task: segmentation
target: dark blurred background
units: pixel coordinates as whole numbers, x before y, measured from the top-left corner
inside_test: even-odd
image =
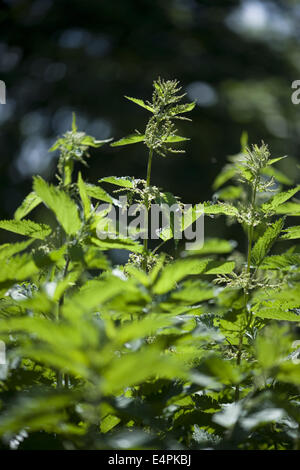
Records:
[[[7,85],[7,104],[0,104],[0,218],[10,217],[23,198],[31,189],[32,174],[40,174],[53,181],[57,155],[47,152],[55,138],[70,128],[73,110],[76,114],[78,126],[98,139],[121,138],[136,129],[143,131],[148,112],[124,99],[124,95],[151,99],[152,81],[159,77],[180,80],[189,100],[197,100],[197,106],[192,113],[193,123],[180,122],[180,134],[191,137],[186,146],[186,154],[164,159],[156,156],[153,166],[153,183],[181,197],[184,203],[193,203],[211,199],[213,179],[224,164],[226,156],[239,152],[241,132],[246,129],[251,143],[263,141],[269,144],[274,157],[288,154],[291,158],[283,160],[282,168],[288,175],[298,179],[297,161],[300,157],[300,107],[291,103],[291,83],[300,78],[300,5],[299,1],[219,0],[31,0],[2,0],[0,11],[0,77]],[[92,182],[108,175],[145,177],[146,168],[145,148],[141,145],[113,148],[107,145],[92,152],[89,169],[84,169],[84,176]]]

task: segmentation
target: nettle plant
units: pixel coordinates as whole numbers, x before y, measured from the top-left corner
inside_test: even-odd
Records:
[[[232,157],[215,181],[213,202],[203,203],[207,217],[225,216],[228,222],[240,224],[247,242],[246,251],[230,240],[209,237],[201,248],[186,251],[177,246],[175,259],[162,252],[162,244],[174,237],[172,222],[160,232],[161,242],[151,251],[147,242],[119,236],[117,228],[113,237],[100,238],[96,235],[100,227],[110,233],[106,217],[109,207],[121,205],[115,195],[121,190],[129,200],[145,205],[150,212],[153,202],[171,204],[179,199],[150,184],[152,159],[174,152],[176,143],[187,139],[178,136],[174,121],[193,109],[194,104],[182,104],[178,82],[158,80],[154,84],[152,102],[128,98],[151,113],[144,134],[138,132],[111,144],[115,146],[141,142],[149,149],[146,181],[129,177],[101,177],[99,186],[86,183],[74,164],[85,164],[89,148],[102,146],[108,141],[98,141],[78,130],[74,118],[71,130],[57,140],[51,150],[59,150],[57,185],[51,185],[39,176],[34,177],[32,191],[16,211],[13,220],[0,221],[0,228],[26,238],[0,245],[0,339],[6,344],[6,364],[0,366],[0,432],[2,448],[45,449],[300,449],[300,371],[297,350],[300,298],[298,285],[300,273],[299,226],[287,227],[287,220],[300,214],[300,203],[294,198],[300,187],[284,190],[293,183],[274,166],[280,158],[271,158],[267,145],[248,147],[243,137],[241,153]],[[114,266],[108,253],[116,249],[128,250],[130,260],[123,266]],[[109,184],[117,187],[112,196],[102,186]],[[193,209],[187,223],[194,223],[198,212]],[[33,210],[36,216],[34,221],[27,217]],[[108,210],[98,210],[103,203],[107,203]],[[46,223],[39,221],[45,213]]]

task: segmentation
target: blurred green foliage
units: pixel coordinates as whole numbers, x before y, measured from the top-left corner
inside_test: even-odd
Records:
[[[0,78],[7,84],[7,105],[0,105],[1,171],[0,182],[2,206],[2,218],[10,216],[31,187],[31,175],[37,173],[53,179],[56,163],[54,154],[49,154],[48,149],[54,138],[67,130],[72,110],[77,113],[80,126],[97,138],[120,138],[130,129],[144,127],[143,115],[128,102],[119,100],[122,95],[149,97],[150,83],[160,75],[172,79],[176,76],[183,85],[190,101],[197,101],[190,144],[186,145],[187,155],[172,161],[164,160],[153,166],[153,173],[156,184],[173,193],[179,193],[185,201],[192,203],[209,198],[211,185],[216,174],[223,167],[224,155],[237,153],[237,143],[243,130],[247,130],[251,141],[267,141],[276,155],[288,154],[291,158],[281,164],[289,177],[296,176],[296,161],[299,157],[299,108],[291,103],[291,82],[299,78],[299,39],[298,34],[299,2],[291,0],[265,2],[257,0],[215,0],[117,0],[110,2],[92,0],[88,2],[59,0],[3,0],[0,9]],[[106,147],[101,157],[96,158],[86,177],[93,183],[99,178],[117,173],[143,177],[145,166],[138,147],[124,150]],[[234,229],[219,225],[218,232],[232,238]],[[213,230],[208,223],[207,229],[213,237]],[[185,131],[182,122],[179,134]]]

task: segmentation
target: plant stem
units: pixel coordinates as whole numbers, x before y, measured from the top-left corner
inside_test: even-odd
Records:
[[[151,148],[150,147],[149,152],[147,170],[146,188],[147,190],[150,186],[151,174],[152,163],[153,153],[153,149]],[[143,243],[144,249],[144,254],[143,267],[145,271],[147,268],[147,260],[148,242],[148,238],[145,238]],[[146,212],[147,212],[146,216],[148,219],[149,203],[148,194],[147,196],[146,201]]]
[[[151,174],[152,160],[153,155],[153,151],[152,147],[149,151],[148,163],[147,170],[147,176],[146,187],[148,188],[150,185]]]
[[[253,221],[254,216],[257,188],[257,179],[253,188],[251,203],[251,224],[248,231],[248,247],[247,268],[247,273],[251,272],[250,271],[251,263],[251,257],[252,247],[253,237],[254,219]]]
[[[58,388],[62,388],[64,384],[66,385],[68,381],[67,379],[67,375],[66,377],[64,377],[64,373],[60,371],[58,371],[57,374],[57,386]],[[63,304],[64,300],[64,295],[62,295],[59,301],[58,306],[57,320],[59,323],[60,319],[60,314],[61,308]],[[63,273],[63,279],[66,277],[70,261],[69,257],[67,257],[66,262]]]
[[[258,178],[255,181],[253,188],[251,200],[251,222],[248,228],[248,239],[247,262],[247,267],[246,271],[249,276],[251,268],[251,259],[253,239],[254,220],[254,214],[255,208]],[[251,313],[248,318],[248,313],[247,306],[249,298],[248,285],[244,291],[244,307],[246,315],[247,322],[245,330],[247,330],[251,322]],[[238,350],[237,357],[237,365],[239,366],[241,361],[243,341],[243,337],[244,331],[242,331],[239,340]],[[239,401],[239,393],[240,395],[239,385],[236,385],[235,394],[235,401]]]

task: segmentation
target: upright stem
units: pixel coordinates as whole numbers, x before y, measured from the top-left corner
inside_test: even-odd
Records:
[[[254,215],[256,198],[257,188],[257,181],[256,181],[253,189],[251,203],[251,224],[248,231],[248,247],[247,268],[247,272],[249,275],[251,264],[251,254],[252,250],[253,234],[253,230],[254,220],[253,222]]]
[[[151,170],[152,164],[153,150],[152,147],[149,151],[148,163],[147,170],[147,176],[146,187],[148,188],[150,186]]]
[[[251,259],[253,239],[254,217],[255,206],[257,189],[258,180],[255,180],[255,182],[252,193],[251,202],[251,223],[248,229],[248,240],[247,267],[246,271],[249,276],[251,266]],[[248,289],[248,285],[244,292],[244,307],[246,315],[247,321],[246,330],[251,322],[251,315],[248,319],[248,314],[247,307],[249,296]],[[237,365],[239,366],[241,361],[243,340],[243,333],[242,331],[239,340],[238,350],[237,357]],[[239,401],[239,385],[237,385],[235,391],[235,401]]]
[[[149,151],[147,170],[146,189],[150,188],[151,171],[153,154],[153,150],[152,147]],[[143,267],[146,271],[147,267],[147,260],[148,242],[148,238],[145,238],[143,243],[144,249],[144,254]],[[147,213],[146,216],[148,219],[149,203],[148,195],[147,194],[146,205],[146,209]]]
[[[67,377],[63,372],[59,371],[57,373],[57,386],[58,388],[62,388],[65,382],[65,386],[67,383]],[[64,295],[62,295],[59,301],[58,308],[57,319],[58,323],[60,320],[60,316],[61,310],[64,300]],[[66,262],[64,269],[63,275],[63,279],[65,278],[67,274],[70,261],[69,257],[67,257]]]

